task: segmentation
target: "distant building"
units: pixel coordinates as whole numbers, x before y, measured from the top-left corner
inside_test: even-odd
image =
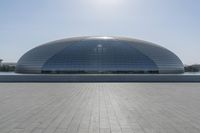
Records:
[[[1,64],[7,66],[11,67],[15,67],[16,65],[16,63],[12,62],[5,62]]]
[[[199,72],[200,70],[200,65],[198,64],[194,64],[196,65],[189,65],[185,66],[185,72]]]
[[[115,37],[78,37],[76,38],[72,38],[55,41],[39,46],[31,50],[22,56],[18,62],[16,66],[16,72],[20,73],[41,74],[41,73],[48,74],[169,74],[182,73],[184,72],[184,68],[183,64],[179,58],[173,53],[165,48],[155,44],[148,42],[129,38]]]

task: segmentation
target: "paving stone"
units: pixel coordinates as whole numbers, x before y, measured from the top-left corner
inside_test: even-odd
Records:
[[[0,133],[200,133],[200,83],[0,83]]]

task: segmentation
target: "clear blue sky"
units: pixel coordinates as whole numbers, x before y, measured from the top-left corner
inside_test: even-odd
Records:
[[[50,41],[74,36],[91,35],[103,35],[126,36],[156,43],[165,47],[176,53],[180,57],[184,64],[191,64],[200,63],[200,0],[0,0],[0,58],[2,58],[8,62],[17,61],[26,51],[39,45]]]

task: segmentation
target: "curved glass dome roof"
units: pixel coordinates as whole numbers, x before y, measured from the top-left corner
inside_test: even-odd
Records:
[[[32,74],[49,73],[62,73],[66,74],[83,73],[158,73],[162,74],[179,73],[183,73],[184,71],[183,63],[181,61],[175,54],[168,50],[162,47],[152,43],[144,41],[129,38],[115,37],[75,37],[77,38],[72,38],[55,41],[39,46],[29,51],[22,56],[18,62],[16,68],[16,73],[28,73]]]

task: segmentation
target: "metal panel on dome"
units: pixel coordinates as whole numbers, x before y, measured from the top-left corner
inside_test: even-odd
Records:
[[[22,56],[18,62],[16,68],[16,72],[19,73],[41,73],[41,70],[44,63],[55,54],[62,50],[64,48],[68,45],[72,44],[79,40],[73,38],[71,39],[65,39],[51,42],[37,47],[29,51]]]
[[[21,73],[72,73],[183,73],[184,68],[182,63],[178,57],[170,51],[164,48],[154,44],[148,42],[132,39],[127,38],[111,37],[81,37],[79,38],[73,38],[60,40],[48,43],[35,48],[23,55],[17,63],[16,72]]]
[[[134,43],[131,41],[129,42],[128,42],[131,46],[137,49],[150,58],[156,63],[159,70],[159,73],[178,73],[183,73],[184,71],[183,63],[181,61],[176,55],[167,49],[164,48],[157,45],[144,42],[138,43]]]

